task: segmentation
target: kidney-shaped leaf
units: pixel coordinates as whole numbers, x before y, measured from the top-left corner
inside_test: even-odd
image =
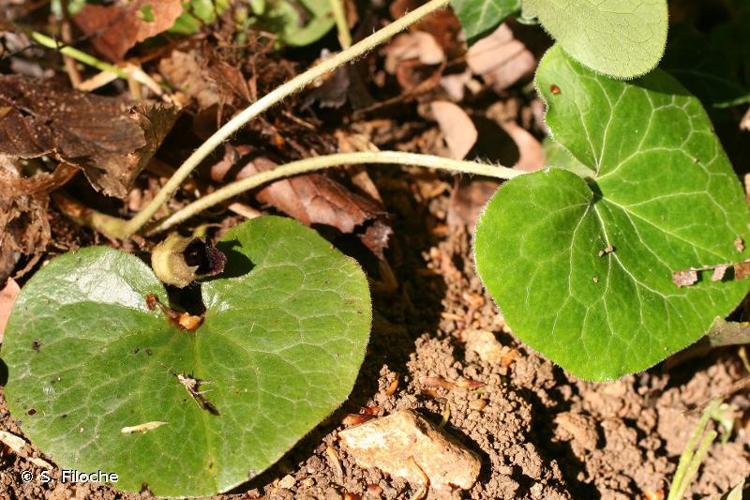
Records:
[[[557,140],[581,163],[593,170],[587,179],[564,169],[553,168],[512,179],[497,191],[476,227],[476,262],[479,273],[517,337],[579,377],[596,380],[610,379],[647,368],[702,337],[716,317],[728,314],[748,292],[750,280],[712,280],[710,274],[691,286],[678,287],[673,281],[673,272],[700,266],[736,262],[749,254],[736,240],[748,241],[748,211],[741,187],[699,101],[667,74],[659,70],[631,83],[605,78],[578,64],[555,45],[542,60],[537,75],[537,85],[548,105],[547,122]]]
[[[37,273],[22,291],[6,330],[3,351],[10,375],[5,394],[10,408],[28,437],[62,468],[118,473],[117,488],[136,492],[146,487],[156,495],[207,495],[230,489],[265,470],[346,399],[352,387],[365,352],[371,320],[368,285],[360,267],[311,230],[290,219],[263,216],[233,229],[219,244],[228,255],[227,277],[204,283],[202,291],[207,310],[204,323],[193,333],[173,326],[159,308],[147,308],[147,294],[154,294],[166,304],[166,292],[148,267],[136,257],[107,247],[93,247],[59,257]]]
[[[579,61],[597,71],[619,78],[632,78],[643,74],[655,67],[663,55],[666,43],[668,24],[667,0],[604,0],[595,2],[588,0],[523,0],[524,15],[536,17],[565,50]]]

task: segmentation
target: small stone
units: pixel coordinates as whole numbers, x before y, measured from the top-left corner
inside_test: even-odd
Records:
[[[285,476],[279,481],[278,486],[281,488],[287,489],[291,489],[295,485],[296,481],[294,477],[293,476],[289,474]]]
[[[467,330],[463,332],[463,338],[466,344],[466,349],[476,353],[482,361],[494,364],[500,364],[504,354],[503,347],[492,332],[481,330]]]
[[[483,410],[487,405],[488,404],[487,400],[483,399],[478,399],[471,401],[468,405],[471,409],[479,411]]]
[[[359,466],[367,468],[375,467],[388,474],[402,478],[414,484],[425,485],[425,478],[429,479],[429,488],[449,490],[454,486],[463,489],[470,489],[475,482],[480,472],[481,462],[478,456],[449,435],[442,429],[409,410],[402,410],[385,417],[373,419],[361,425],[343,430],[339,434],[342,444]]]

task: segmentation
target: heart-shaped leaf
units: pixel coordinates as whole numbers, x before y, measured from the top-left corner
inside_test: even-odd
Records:
[[[555,138],[582,164],[592,170],[587,178],[556,167],[515,178],[502,186],[489,203],[476,229],[476,268],[516,336],[578,377],[596,380],[610,379],[649,367],[702,337],[716,317],[726,316],[748,292],[750,280],[712,280],[710,275],[691,286],[679,287],[673,282],[673,273],[695,267],[735,262],[747,257],[749,213],[741,187],[699,101],[668,75],[660,70],[632,82],[607,79],[580,65],[555,45],[544,57],[537,72],[537,86],[548,105],[547,122]]]
[[[459,19],[467,39],[473,41],[492,30],[501,23],[509,16],[514,14],[520,10],[521,6],[520,0],[451,0],[451,6]]]
[[[644,74],[655,67],[663,55],[667,37],[668,21],[667,0],[610,0],[593,2],[588,0],[523,0],[524,15],[538,18],[544,27],[570,55],[596,71],[620,78],[631,78]]]
[[[360,267],[311,230],[290,219],[263,216],[231,230],[218,245],[228,254],[227,276],[201,285],[206,310],[204,323],[192,333],[172,325],[158,307],[150,311],[146,300],[150,293],[166,304],[166,291],[146,265],[130,254],[100,246],[58,257],[37,273],[22,290],[6,331],[2,354],[10,374],[5,393],[10,409],[29,438],[62,468],[118,473],[118,488],[137,492],[145,486],[156,495],[207,495],[230,489],[265,470],[346,399],[352,387],[365,353],[371,318],[368,285]]]

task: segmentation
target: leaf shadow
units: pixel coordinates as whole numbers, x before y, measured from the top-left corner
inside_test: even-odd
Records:
[[[216,246],[218,250],[222,252],[227,258],[223,273],[205,281],[210,281],[214,279],[235,278],[249,274],[255,266],[251,260],[243,253],[238,249],[242,246],[240,240],[234,239],[233,240],[219,241]]]

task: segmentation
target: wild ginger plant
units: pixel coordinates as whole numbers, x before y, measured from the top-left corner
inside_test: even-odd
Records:
[[[383,42],[430,13],[447,5],[447,0],[433,0],[270,92],[230,120],[187,159],[153,201],[132,219],[92,218],[92,224],[103,233],[119,238],[163,232],[236,195],[278,179],[347,164],[409,165],[507,179],[485,208],[475,234],[476,268],[516,337],[575,375],[588,380],[608,380],[648,368],[701,338],[716,318],[728,315],[750,289],[732,265],[748,259],[749,216],[744,193],[698,99],[667,73],[652,69],[662,56],[666,34],[666,1],[622,1],[616,13],[583,1],[453,1],[470,38],[495,26],[511,13],[537,17],[558,42],[542,59],[536,75],[536,88],[547,105],[546,123],[561,152],[546,169],[528,174],[500,166],[392,151],[337,154],[304,159],[229,184],[159,221],[150,219],[205,157],[246,123],[276,103]],[[56,258],[25,285],[6,330],[2,356],[10,371],[5,398],[26,434],[61,467],[84,470],[107,469],[119,473],[119,488],[138,492],[144,485],[158,495],[205,495],[228,490],[265,470],[347,398],[363,360],[370,327],[370,299],[365,277],[358,265],[309,229],[282,217],[261,217],[234,228],[217,245],[228,257],[224,273],[201,283],[204,317],[184,322],[171,310],[165,288],[145,263],[121,251],[98,246]]]

